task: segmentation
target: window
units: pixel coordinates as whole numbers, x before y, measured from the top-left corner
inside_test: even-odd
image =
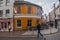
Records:
[[[10,17],[10,13],[9,15],[10,11],[9,9],[7,10],[6,11],[6,15],[5,13],[6,17]]]
[[[36,22],[38,25],[39,21],[39,20],[37,20]]]
[[[10,10],[6,10],[6,14],[9,14],[10,12]]]
[[[6,0],[6,4],[7,6],[9,2],[10,4],[10,0]]]
[[[32,20],[28,20],[27,26],[32,26]]]
[[[59,11],[60,13],[60,9],[59,7]]]
[[[58,15],[59,20],[60,19],[60,15]]]
[[[20,14],[20,10],[21,12],[20,7],[20,6],[17,6],[17,13]]]
[[[21,27],[21,20],[17,20],[17,27]]]
[[[31,6],[28,6],[28,14],[31,14]]]
[[[8,22],[8,25],[10,25],[10,22]]]
[[[0,10],[0,18],[3,14],[3,10]]]
[[[0,7],[3,6],[3,0],[0,0]]]
[[[37,8],[37,15],[40,15],[42,12],[43,11],[39,8]]]

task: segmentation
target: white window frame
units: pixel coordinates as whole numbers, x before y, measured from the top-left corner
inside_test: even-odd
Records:
[[[28,22],[27,26],[30,26],[31,25],[32,26],[32,20],[30,19],[27,22]],[[30,22],[31,21],[31,22]],[[30,23],[31,23],[31,24]],[[28,24],[29,24],[29,25]]]
[[[6,4],[7,6],[10,5],[10,0],[8,1],[6,0]]]
[[[0,16],[1,18],[3,15],[3,10],[1,10],[0,11],[2,11],[2,16]]]
[[[17,19],[16,22],[16,27],[18,28],[22,28],[22,26],[18,27],[20,26],[17,26]],[[21,23],[22,25],[22,20]]]
[[[41,15],[42,14],[42,10],[39,8],[37,8],[37,15]]]
[[[4,0],[0,1],[0,7],[4,6],[3,5],[3,1]]]
[[[8,15],[7,13],[4,14],[8,17],[10,17],[10,13],[10,9],[6,9],[9,10],[9,11]]]

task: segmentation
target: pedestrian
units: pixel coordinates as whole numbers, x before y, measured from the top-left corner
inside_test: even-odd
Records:
[[[53,23],[50,23],[50,26],[53,27]]]
[[[40,34],[44,40],[46,40],[46,39],[41,32],[41,30],[42,24],[38,23],[37,25],[38,35],[37,34],[38,38]]]
[[[38,35],[37,34],[38,38],[40,34],[43,38],[43,34],[41,34],[41,27],[42,25],[38,23],[37,25]]]
[[[55,20],[55,27],[57,30],[57,20]]]
[[[11,27],[9,23],[8,27],[9,33],[11,31]]]

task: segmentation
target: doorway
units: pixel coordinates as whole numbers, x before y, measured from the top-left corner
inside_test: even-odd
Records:
[[[1,22],[1,30],[7,30],[8,28],[8,22]]]

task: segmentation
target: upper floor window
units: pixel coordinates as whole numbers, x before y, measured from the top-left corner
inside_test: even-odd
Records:
[[[9,8],[7,11],[6,9],[6,16],[9,17],[11,15],[9,14],[10,12]]]
[[[17,13],[20,14],[20,10],[21,12],[20,7],[20,6],[17,6]]]
[[[42,10],[39,8],[37,8],[37,15],[38,15],[42,14]]]
[[[9,5],[10,1],[11,0],[6,0],[6,5]]]
[[[17,27],[21,27],[21,20],[17,20]]]
[[[28,6],[28,14],[31,14],[31,6]]]
[[[3,10],[0,10],[0,18],[3,14]]]
[[[0,6],[3,6],[3,0],[0,0]]]
[[[6,9],[6,14],[9,14],[10,12],[9,8],[7,11]]]
[[[60,6],[59,8],[59,14],[60,12]]]

